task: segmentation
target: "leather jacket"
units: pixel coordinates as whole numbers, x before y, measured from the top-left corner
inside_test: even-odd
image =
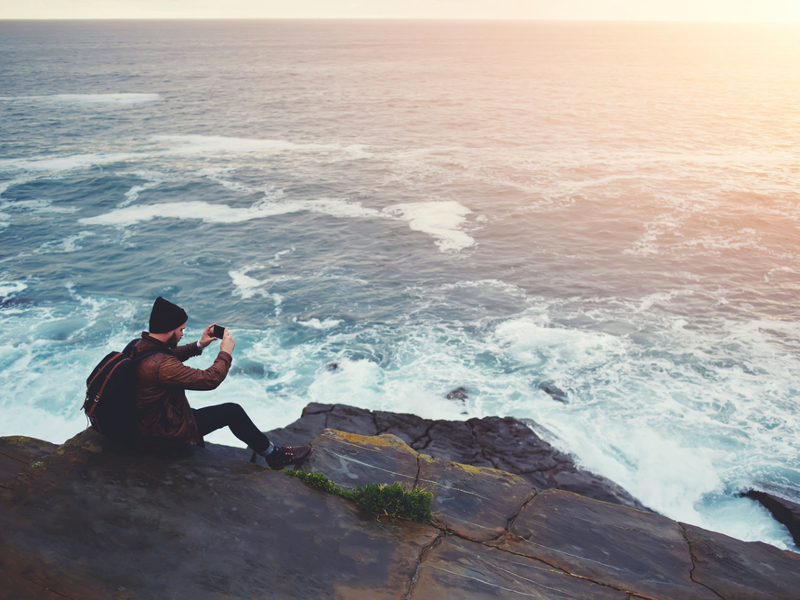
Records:
[[[197,342],[172,348],[150,336],[149,332],[142,332],[142,338],[134,345],[133,358],[146,349],[157,347],[161,351],[136,363],[135,404],[140,417],[139,430],[142,443],[156,445],[204,445],[199,433],[184,390],[213,390],[226,378],[232,362],[232,357],[229,353],[220,351],[213,364],[205,370],[192,368],[183,364],[188,358],[201,354],[202,350]]]

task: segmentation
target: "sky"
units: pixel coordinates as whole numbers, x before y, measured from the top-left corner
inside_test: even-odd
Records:
[[[528,19],[684,21],[800,23],[800,0],[0,0],[0,19],[99,19],[154,18],[340,18]]]

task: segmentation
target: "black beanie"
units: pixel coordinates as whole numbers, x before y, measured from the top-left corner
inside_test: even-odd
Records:
[[[167,333],[179,327],[188,321],[188,315],[183,309],[159,296],[154,303],[150,317],[150,333]]]

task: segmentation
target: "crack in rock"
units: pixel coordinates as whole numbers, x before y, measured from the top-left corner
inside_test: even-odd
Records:
[[[437,528],[440,532],[436,539],[430,544],[422,549],[418,558],[416,569],[410,580],[404,600],[409,600],[414,587],[418,580],[421,567],[429,552],[439,545],[449,534],[447,531]]]
[[[426,449],[432,443],[432,439],[430,436],[430,432],[436,424],[435,422],[432,422],[426,429],[424,433],[414,439],[410,445],[413,449],[419,452]]]
[[[701,582],[694,579],[694,573],[697,568],[697,564],[698,560],[694,553],[691,541],[688,539],[686,530],[682,523],[677,523],[680,528],[681,528],[682,536],[686,542],[688,547],[689,553],[692,563],[692,568],[689,574],[691,582],[704,587],[723,600],[726,599],[709,586],[704,584]]]
[[[20,577],[26,581],[50,593],[65,599],[70,600],[78,600],[72,596],[68,596],[59,592],[55,591],[41,583],[29,578],[24,575],[20,574]]]

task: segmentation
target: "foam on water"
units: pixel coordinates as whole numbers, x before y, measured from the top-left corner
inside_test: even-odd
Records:
[[[7,298],[22,291],[28,287],[25,283],[19,282],[0,281],[0,298]]]
[[[442,202],[426,202],[398,204],[385,208],[384,212],[395,215],[409,223],[409,227],[413,230],[427,233],[435,238],[437,246],[443,251],[459,251],[474,244],[474,239],[461,230],[466,221],[466,216],[473,211],[455,201],[444,201]]]
[[[456,202],[437,202],[394,205],[381,211],[363,206],[358,202],[328,198],[322,198],[315,200],[281,200],[263,199],[246,208],[239,208],[196,200],[155,204],[138,204],[129,206],[124,202],[122,207],[101,215],[79,219],[80,224],[122,227],[129,227],[138,223],[160,218],[191,220],[199,220],[209,223],[231,224],[305,211],[341,218],[399,219],[408,222],[410,229],[427,233],[435,238],[437,246],[443,251],[459,251],[474,244],[474,239],[459,229],[466,221],[465,216],[472,211]]]
[[[342,324],[343,320],[332,318],[327,318],[321,321],[316,318],[312,318],[304,320],[293,318],[293,322],[304,327],[319,330],[327,330],[332,329]]]
[[[125,227],[159,218],[165,218],[191,220],[201,220],[208,223],[237,223],[303,211],[308,211],[338,217],[374,217],[380,214],[375,210],[364,208],[360,204],[334,199],[320,199],[318,200],[276,202],[264,201],[256,203],[247,208],[237,208],[222,204],[214,204],[202,201],[188,201],[157,204],[128,206],[94,217],[82,218],[79,222],[86,225],[100,225]]]
[[[77,212],[79,209],[76,207],[62,206],[54,206],[50,200],[39,199],[35,200],[11,201],[0,201],[0,209],[5,210],[10,210],[15,212],[44,213],[54,213],[69,214]]]
[[[169,154],[188,155],[210,153],[214,154],[225,153],[262,153],[266,152],[340,150],[341,146],[337,144],[298,144],[283,140],[273,140],[194,135],[159,135],[153,136],[153,140],[173,143],[174,147],[163,152]]]
[[[251,276],[248,273],[261,270],[265,267],[259,264],[245,265],[240,270],[228,271],[234,288],[233,295],[238,296],[245,300],[260,296],[266,299],[271,299],[274,305],[274,313],[276,316],[280,315],[283,298],[280,294],[272,292],[268,289],[271,285],[281,282],[293,280],[298,278],[294,276],[283,276],[271,277],[261,280]]]
[[[37,254],[58,253],[70,253],[82,249],[81,240],[91,236],[93,234],[88,231],[83,231],[68,237],[62,240],[47,242],[43,244],[33,252]]]
[[[117,204],[117,208],[124,208],[138,201],[140,192],[155,188],[165,182],[170,180],[170,177],[165,173],[150,171],[136,171],[135,175],[145,180],[144,184],[131,187],[124,195],[125,199]]]
[[[156,101],[161,97],[156,93],[118,93],[114,94],[60,94],[45,96],[31,96],[1,97],[0,101],[37,101],[84,105],[129,105]]]
[[[24,172],[55,173],[88,168],[92,166],[116,163],[134,159],[141,158],[141,155],[130,153],[114,153],[112,154],[91,154],[20,159],[10,159],[0,160],[0,171]]]

